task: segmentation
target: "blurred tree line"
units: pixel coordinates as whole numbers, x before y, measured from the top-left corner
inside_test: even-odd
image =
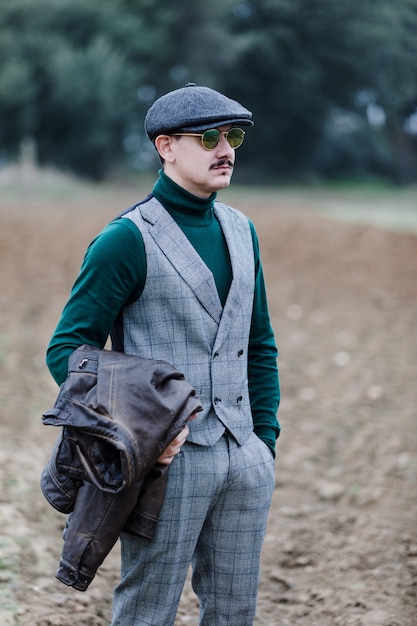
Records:
[[[252,182],[378,176],[401,183],[417,181],[417,0],[265,0],[0,0],[0,158],[4,163],[17,156],[23,140],[29,136],[35,143],[38,161],[99,180],[118,167],[128,166],[141,169],[156,165],[155,150],[144,136],[143,117],[154,99],[169,90],[181,87],[188,81],[211,86],[236,99],[253,111],[256,127],[248,133],[244,148],[239,154],[239,175]]]

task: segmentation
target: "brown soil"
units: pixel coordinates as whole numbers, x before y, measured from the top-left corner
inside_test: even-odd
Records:
[[[279,344],[283,402],[279,413],[284,430],[278,444],[277,483],[264,550],[256,626],[415,626],[417,622],[416,586],[417,582],[416,491],[417,463],[417,236],[334,221],[297,206],[283,196],[268,196],[254,204],[249,196],[235,203],[254,219],[261,241],[272,316]],[[52,406],[57,390],[44,364],[44,353],[89,239],[113,216],[144,194],[85,191],[65,200],[27,191],[1,200],[0,217],[0,624],[26,626],[103,626],[109,623],[113,587],[118,578],[118,547],[109,555],[86,594],[67,588],[54,578],[62,544],[60,534],[65,519],[45,502],[38,488],[39,473],[48,457],[56,432],[41,425],[41,413]],[[187,582],[176,625],[198,624],[198,606]]]

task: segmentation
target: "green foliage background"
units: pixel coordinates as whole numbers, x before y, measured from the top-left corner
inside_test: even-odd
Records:
[[[360,0],[255,0],[251,1],[207,0],[0,0],[0,158],[4,163],[16,157],[25,137],[34,139],[39,163],[53,165],[99,181],[117,168],[146,168],[156,166],[154,150],[143,134],[143,116],[155,98],[190,81],[211,86],[242,102],[253,111],[256,125],[239,153],[240,173],[246,182],[346,178],[383,177],[400,183],[417,181],[417,0]]]

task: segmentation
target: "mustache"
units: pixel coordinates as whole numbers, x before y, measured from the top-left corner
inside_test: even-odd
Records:
[[[213,169],[224,166],[226,163],[229,167],[233,168],[234,167],[234,163],[231,161],[227,159],[221,159],[209,167],[211,168],[209,169]]]

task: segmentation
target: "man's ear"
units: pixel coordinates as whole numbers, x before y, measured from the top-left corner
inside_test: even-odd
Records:
[[[161,158],[166,162],[171,163],[175,160],[175,156],[172,148],[172,144],[175,138],[169,135],[158,135],[155,140],[155,146]]]

